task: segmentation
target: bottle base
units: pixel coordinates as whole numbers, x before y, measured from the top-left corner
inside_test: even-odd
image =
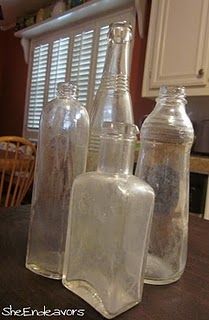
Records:
[[[173,283],[178,281],[180,278],[183,272],[179,273],[170,278],[166,279],[160,278],[152,278],[146,277],[144,278],[144,282],[145,284],[158,285],[165,285]]]
[[[108,319],[111,319],[124,312],[141,302],[139,301],[135,301],[131,304],[129,304],[114,313],[109,311],[105,307],[101,298],[95,290],[88,282],[80,280],[67,281],[63,278],[62,282],[65,287],[74,293],[79,296],[89,304],[96,310],[104,317]]]
[[[31,271],[35,273],[44,277],[46,277],[52,279],[58,280],[62,279],[62,274],[57,273],[53,273],[49,270],[44,269],[35,264],[26,264],[26,268]]]
[[[147,258],[147,262],[144,279],[144,283],[148,284],[159,285],[164,285],[172,283],[178,281],[182,274],[183,274],[184,268],[179,270],[175,263],[169,263],[162,258],[152,254],[148,254]]]

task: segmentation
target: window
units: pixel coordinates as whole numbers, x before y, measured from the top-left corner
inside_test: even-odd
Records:
[[[109,28],[109,24],[115,21],[128,21],[134,25],[135,16],[132,9],[127,9],[114,15],[92,20],[90,22],[64,29],[58,33],[45,35],[38,39],[32,40],[31,45],[31,51],[29,65],[29,71],[25,118],[24,135],[31,139],[37,139],[40,117],[44,105],[55,97],[56,93],[56,87],[58,82],[67,81],[71,81],[77,84],[79,92],[78,100],[85,105],[88,111],[90,111],[95,93],[98,88],[101,79],[106,55],[107,45],[107,35]]]

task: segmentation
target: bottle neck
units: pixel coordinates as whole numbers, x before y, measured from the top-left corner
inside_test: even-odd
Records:
[[[106,60],[104,70],[104,75],[109,75],[113,76],[118,74],[129,75],[130,69],[129,57],[130,55],[130,42],[118,43],[110,42],[108,47]]]
[[[99,157],[97,171],[104,173],[112,174],[131,175],[133,172],[134,157],[134,153],[135,139],[120,139],[116,138],[108,137],[102,137],[100,147],[99,153]]]
[[[160,89],[159,96],[156,100],[156,105],[153,113],[155,116],[158,112],[162,118],[166,118],[167,117],[169,122],[171,123],[173,119],[173,121],[178,121],[178,118],[187,117],[185,109],[185,105],[187,102],[185,96],[185,91],[184,87],[164,86],[163,85]]]
[[[130,70],[130,42],[118,43],[109,42],[105,64],[102,78],[100,87],[103,88],[110,89],[114,89],[115,92],[117,89],[122,90],[129,90],[129,85],[128,81]]]

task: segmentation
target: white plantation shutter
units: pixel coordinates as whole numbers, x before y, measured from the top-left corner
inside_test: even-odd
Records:
[[[79,90],[78,94],[78,98],[81,103],[86,104],[88,93],[88,88],[90,71],[92,52],[92,47],[94,31],[92,30],[91,30],[87,32],[83,32],[82,34],[77,34],[74,39],[74,44],[72,58],[72,63],[71,70],[70,81],[77,84]]]
[[[30,92],[28,112],[27,127],[31,129],[39,129],[39,122],[44,100],[45,89],[46,83],[46,77],[47,67],[49,44],[44,44],[38,46],[34,49],[32,65],[31,79]]]
[[[106,58],[106,53],[108,44],[107,35],[108,37],[109,26],[105,26],[100,28],[100,32],[99,39],[98,48],[97,61],[95,78],[94,93],[95,94],[97,90],[100,83],[104,67],[105,60]]]
[[[105,17],[86,22],[80,25],[64,29],[58,33],[45,35],[39,39],[32,40],[31,45],[31,51],[29,65],[28,87],[27,92],[24,133],[23,131],[24,136],[36,140],[38,135],[40,116],[43,108],[45,104],[56,96],[57,82],[70,81],[77,84],[79,93],[78,100],[85,105],[89,112],[92,106],[95,93],[99,85],[103,71],[106,56],[107,46],[107,35],[109,28],[109,24],[115,21],[128,21],[134,24],[135,16],[132,9],[116,13]]]
[[[48,92],[48,101],[52,100],[56,95],[56,91],[57,83],[65,81],[66,75],[67,65],[68,53],[69,49],[70,39],[69,37],[65,37],[57,40],[53,42],[52,51],[51,62],[49,79]]]

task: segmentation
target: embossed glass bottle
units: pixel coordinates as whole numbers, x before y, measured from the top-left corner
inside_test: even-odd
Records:
[[[134,156],[134,149],[136,134],[136,125],[106,122],[104,126],[101,138],[98,167],[96,172],[89,172],[76,178],[73,185],[70,208],[63,274],[63,285],[84,299],[105,317],[111,318],[127,310],[141,301],[143,286],[144,263],[147,251],[148,240],[154,203],[154,192],[149,185],[132,175]]]
[[[188,214],[189,194],[189,168],[190,152],[193,140],[193,130],[191,122],[185,111],[185,93],[183,87],[169,87],[163,86],[160,90],[159,96],[156,100],[156,105],[151,114],[147,117],[142,126],[141,131],[140,151],[136,171],[136,175],[151,185],[155,191],[156,197],[148,254],[145,276],[145,282],[153,284],[164,284],[171,283],[178,280],[184,271],[187,255]]]
[[[132,35],[132,26],[126,22],[118,22],[110,25],[108,41],[108,46],[103,74],[100,85],[96,94],[92,111],[90,115],[90,139],[87,166],[87,171],[92,171],[96,170],[98,161],[98,154],[100,141],[100,137],[103,122],[107,121],[112,122],[116,122],[133,123],[132,103],[129,88],[129,80],[130,58]]]
[[[58,86],[58,97],[51,101],[44,107],[41,119],[35,173],[35,178],[33,192],[30,224],[26,262],[26,267],[34,272],[44,276],[56,279],[60,279],[62,274],[64,251],[69,203],[72,184],[75,177],[85,171],[88,143],[89,121],[88,115],[86,109],[76,100],[77,88],[71,84],[67,83],[60,83]]]

